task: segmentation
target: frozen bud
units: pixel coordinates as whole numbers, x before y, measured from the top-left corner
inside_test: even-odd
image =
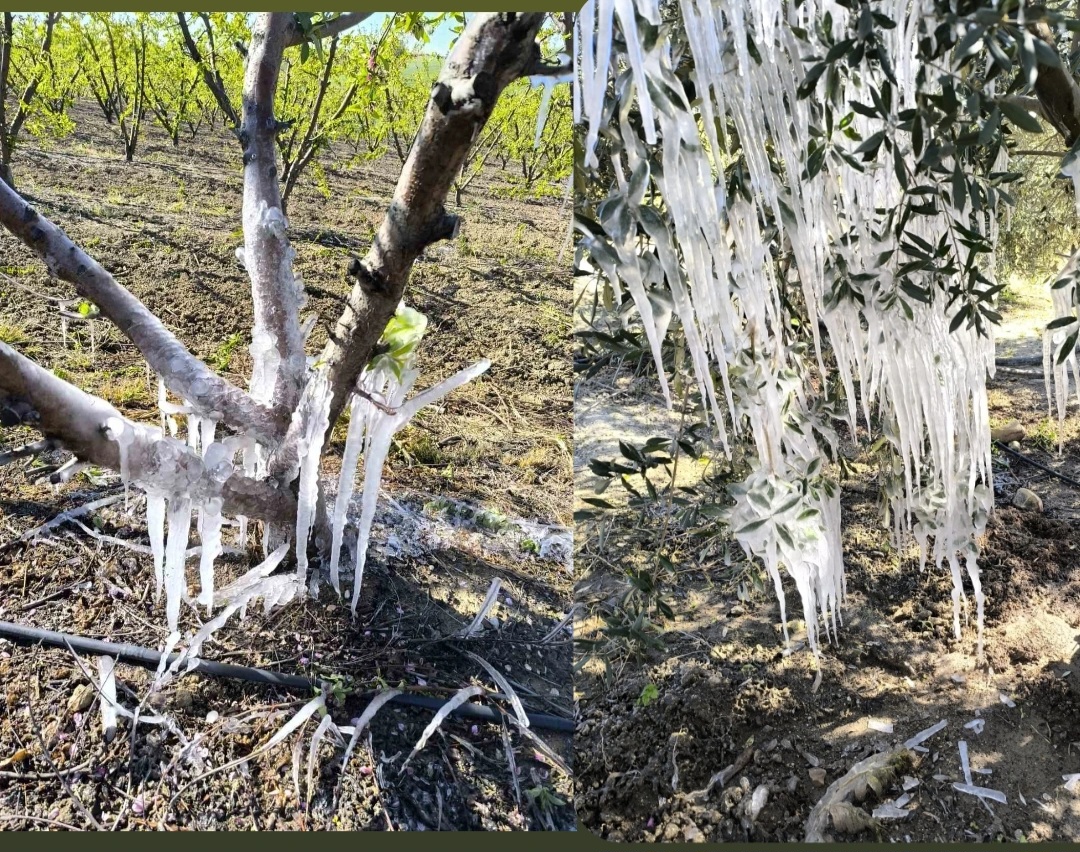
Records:
[[[126,447],[132,443],[134,439],[134,433],[121,418],[115,417],[111,417],[106,420],[103,429],[106,437],[111,440]]]
[[[287,220],[280,207],[272,207],[265,210],[262,217],[262,226],[274,236],[279,239],[284,239],[288,227]]]

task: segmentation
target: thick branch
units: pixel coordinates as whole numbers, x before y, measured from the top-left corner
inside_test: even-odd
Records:
[[[278,180],[277,154],[275,138],[277,129],[273,108],[282,56],[290,26],[294,26],[292,16],[285,13],[262,13],[257,16],[252,32],[244,83],[243,116],[239,137],[243,148],[244,175],[243,218],[245,264],[251,280],[256,338],[266,336],[278,359],[276,374],[266,377],[269,386],[253,390],[261,401],[272,401],[273,410],[285,416],[291,415],[300,397],[306,364],[299,318],[300,292],[293,275],[292,262],[295,253],[288,242]]]
[[[402,297],[414,261],[428,244],[457,235],[458,219],[447,214],[444,203],[453,182],[503,90],[535,64],[540,52],[535,40],[545,14],[541,13],[502,13],[476,16],[456,43],[432,91],[432,97],[383,222],[365,259],[354,261],[349,272],[356,280],[347,305],[324,350],[321,359],[329,364],[333,395],[330,420],[331,428],[336,421],[355,382]]]
[[[320,39],[335,36],[359,24],[370,16],[371,12],[356,12],[354,13],[343,13],[333,19],[318,24],[313,28],[312,37]],[[295,20],[291,20],[287,36],[286,47],[300,45],[305,39],[303,32],[296,26]]]
[[[122,286],[99,264],[71,241],[58,227],[41,215],[8,186],[0,181],[0,223],[43,258],[51,274],[74,285],[80,296],[92,302],[133,342],[170,390],[187,400],[205,414],[240,429],[249,430],[264,438],[280,436],[287,418],[275,418],[268,409],[218,375],[190,353],[184,346],[138,299]]]
[[[1071,147],[1080,136],[1080,87],[1067,70],[1067,64],[1062,62],[1057,65],[1050,65],[1039,62],[1037,68],[1038,75],[1033,89],[1042,106],[1042,113],[1063,138],[1066,146]],[[1054,34],[1045,20],[1028,24],[1029,31],[1056,51]]]
[[[182,457],[188,470],[203,471],[201,459],[181,442],[160,435],[160,430],[127,420],[114,408],[103,400],[86,393],[35,364],[6,344],[0,343],[0,409],[16,416],[73,452],[80,460],[115,470],[121,470],[120,445],[106,436],[104,426],[112,418],[119,418],[138,435],[140,443],[147,446],[171,441],[173,454]],[[221,492],[225,513],[259,518],[275,524],[292,524],[295,519],[296,503],[292,495],[264,481],[255,481],[235,472],[223,485]]]

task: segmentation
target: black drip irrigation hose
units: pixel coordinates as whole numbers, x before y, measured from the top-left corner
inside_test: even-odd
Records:
[[[1080,482],[1069,477],[1038,462],[1026,455],[1009,447],[1000,441],[994,441],[995,445],[1002,450],[1036,468],[1048,473],[1078,490],[1080,490]]]
[[[161,652],[141,646],[115,643],[0,621],[0,637],[24,646],[41,645],[58,648],[68,648],[77,653],[112,657],[124,663],[154,670],[158,669],[162,656]],[[274,685],[289,690],[310,693],[321,688],[321,681],[298,675],[292,675],[256,668],[198,659],[192,670],[207,676]],[[572,733],[575,726],[572,719],[541,713],[526,713],[531,727],[547,730]],[[451,715],[490,722],[499,722],[504,714],[493,708],[466,702],[451,711]],[[438,711],[445,704],[444,700],[430,696],[402,693],[390,698],[390,703]],[[181,653],[171,653],[168,658],[169,666]],[[376,693],[361,697],[373,698]]]

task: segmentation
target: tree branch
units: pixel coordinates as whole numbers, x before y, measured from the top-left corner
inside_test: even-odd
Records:
[[[355,12],[353,13],[343,13],[333,19],[320,23],[313,27],[312,36],[319,39],[335,36],[359,24],[370,16],[371,12]],[[296,26],[295,19],[291,19],[287,34],[286,47],[300,45],[305,39],[304,33]]]
[[[535,40],[545,13],[501,13],[475,16],[455,45],[434,87],[428,108],[398,182],[393,199],[366,258],[351,262],[349,273],[357,282],[321,356],[329,364],[332,393],[330,427],[335,423],[354,384],[403,295],[413,262],[430,243],[456,236],[459,221],[445,212],[446,195],[504,88],[533,66],[540,52]]]
[[[200,69],[206,86],[211,92],[227,120],[231,122],[234,129],[239,126],[240,120],[225,89],[224,82],[216,67],[207,64],[202,58],[198,47],[189,30],[184,12],[179,12],[177,15],[185,46],[189,55]],[[204,17],[204,23],[209,32],[209,19]]]
[[[252,390],[259,401],[270,402],[274,411],[283,416],[290,416],[299,400],[306,368],[306,361],[299,319],[300,289],[293,276],[292,263],[295,252],[289,245],[278,180],[276,137],[277,127],[273,107],[282,57],[289,28],[295,26],[292,16],[286,13],[260,13],[253,26],[244,83],[243,116],[239,136],[243,150],[244,173],[243,218],[245,266],[251,279],[256,338],[267,336],[278,361],[274,375],[265,377],[268,386]]]
[[[106,436],[104,425],[113,417],[122,420],[135,436],[135,445],[145,452],[151,468],[156,459],[180,460],[184,473],[193,478],[209,478],[201,458],[182,442],[162,435],[159,429],[128,420],[105,401],[86,393],[39,366],[6,344],[0,343],[0,409],[41,431],[46,437],[60,443],[83,461],[121,471],[120,444]],[[224,511],[228,514],[259,518],[275,524],[292,524],[295,518],[296,504],[292,495],[268,482],[252,480],[235,472],[225,482],[221,490]]]
[[[251,431],[262,437],[272,439],[283,434],[287,416],[277,417],[268,409],[218,375],[190,353],[184,346],[138,299],[122,286],[99,264],[71,241],[57,226],[41,215],[6,184],[0,182],[0,223],[32,249],[45,261],[51,274],[74,285],[80,296],[92,302],[133,342],[170,390],[190,402],[203,413],[237,428]]]
[[[9,133],[12,143],[19,136],[22,126],[28,117],[31,103],[38,88],[44,76],[44,68],[40,68],[29,81],[20,99],[18,111],[12,123]],[[54,26],[60,17],[60,13],[46,13],[46,29],[40,50],[41,56],[47,59],[50,57]]]
[[[1033,89],[1042,107],[1042,114],[1062,137],[1067,147],[1071,147],[1080,136],[1080,87],[1066,69],[1068,63],[1062,62],[1056,66],[1038,62],[1037,67],[1037,78]],[[1037,21],[1028,25],[1028,29],[1035,37],[1040,39],[1056,52],[1054,33],[1045,21]]]

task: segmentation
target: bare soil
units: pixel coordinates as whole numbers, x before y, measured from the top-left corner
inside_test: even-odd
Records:
[[[558,200],[513,199],[503,173],[491,170],[464,195],[460,238],[431,248],[416,265],[405,299],[430,318],[418,362],[425,387],[486,356],[494,363],[487,374],[423,413],[397,437],[383,481],[384,506],[375,532],[357,618],[327,585],[318,598],[228,624],[202,652],[207,659],[340,679],[333,716],[342,725],[363,711],[360,694],[390,685],[445,698],[472,681],[498,691],[466,651],[478,654],[502,671],[530,710],[572,717],[570,630],[545,638],[567,614],[572,598],[568,556],[535,554],[535,538],[564,531],[571,517],[570,260],[561,258],[570,212]],[[343,775],[340,749],[321,745],[312,790],[303,783],[311,728],[236,771],[207,773],[263,744],[307,698],[269,687],[187,676],[166,690],[163,707],[194,745],[179,759],[178,738],[142,725],[134,737],[125,721],[113,742],[104,741],[96,706],[73,712],[67,704],[84,678],[67,651],[20,648],[0,640],[0,827],[371,829],[572,829],[570,737],[538,730],[552,754],[512,728],[451,718],[406,767],[405,759],[433,714],[391,705],[380,712]],[[175,147],[150,125],[134,163],[123,162],[117,132],[87,103],[75,107],[76,133],[56,143],[25,142],[13,166],[19,189],[153,310],[196,353],[241,387],[247,384],[252,316],[246,279],[233,254],[240,241],[241,159],[234,139],[219,127]],[[67,458],[59,452],[0,468],[0,619],[138,645],[161,648],[167,632],[149,555],[99,541],[71,523],[28,544],[14,541],[63,511],[122,491],[115,478],[80,476],[55,493],[40,475]],[[0,233],[0,325],[2,338],[87,391],[102,395],[132,418],[157,423],[156,381],[133,346],[104,322],[70,324],[65,340],[54,305],[10,283],[12,279],[40,294],[72,299],[74,289],[49,277],[42,263],[12,238]],[[344,146],[323,154],[326,185],[307,172],[290,201],[291,235],[316,322],[307,350],[317,353],[348,292],[347,260],[366,251],[401,168],[396,158],[366,161]],[[122,501],[82,518],[94,531],[147,545],[142,509],[136,500],[125,513]],[[495,576],[503,582],[492,624],[472,640],[447,639],[471,621]],[[240,574],[262,557],[255,549],[222,561],[218,583]],[[148,672],[121,666],[119,686],[142,698],[151,680]],[[336,478],[346,429],[336,429],[322,472]],[[36,437],[26,429],[5,429],[1,443],[11,447]],[[198,629],[196,613],[185,608],[182,630]],[[496,524],[468,520],[479,509],[494,513]],[[470,508],[449,514],[444,497]]]
[[[623,841],[802,841],[808,816],[827,788],[861,759],[894,748],[943,719],[947,727],[927,740],[907,774],[911,814],[848,833],[829,829],[835,840],[906,842],[1080,840],[1080,794],[1067,790],[1062,776],[1080,771],[1080,575],[1080,491],[1015,457],[995,450],[995,509],[978,559],[986,597],[985,657],[978,659],[972,601],[964,609],[962,639],[953,638],[951,584],[947,570],[919,572],[916,547],[895,551],[880,520],[877,485],[870,467],[843,484],[847,594],[838,643],[823,649],[820,686],[815,690],[816,665],[808,650],[794,585],[785,583],[794,652],[786,654],[773,587],[757,588],[738,547],[712,538],[696,550],[675,550],[679,574],[667,577],[662,593],[675,611],[675,619],[661,624],[663,648],[650,649],[603,641],[605,625],[628,587],[626,570],[648,565],[658,535],[628,510],[612,511],[606,523],[590,525],[578,541],[578,640],[601,640],[600,651],[590,650],[574,686],[579,705],[576,805],[583,825],[605,839]],[[1080,439],[1074,402],[1061,456],[1057,452],[1056,422],[1048,423],[1041,371],[1001,371],[989,387],[993,425],[1019,419],[1029,431],[1020,453],[1075,480],[1080,480]],[[669,415],[655,421],[655,387],[622,364],[576,386],[576,401],[600,423],[607,393],[622,389],[612,415],[634,422],[633,439],[674,433]],[[959,742],[967,742],[974,784],[1005,793],[1007,803],[984,802],[952,787],[963,780]],[[1030,333],[1037,323],[1022,332],[1007,326],[1001,357],[1040,351]],[[859,805],[866,815],[903,794],[902,776]],[[1044,512],[1021,511],[1010,504],[1021,485],[1043,498]],[[586,459],[577,458],[577,504],[594,493]],[[613,440],[599,434],[592,445],[605,460],[619,453]],[[755,792],[768,797],[760,811],[750,807]],[[711,779],[725,769],[725,780],[704,793]]]

